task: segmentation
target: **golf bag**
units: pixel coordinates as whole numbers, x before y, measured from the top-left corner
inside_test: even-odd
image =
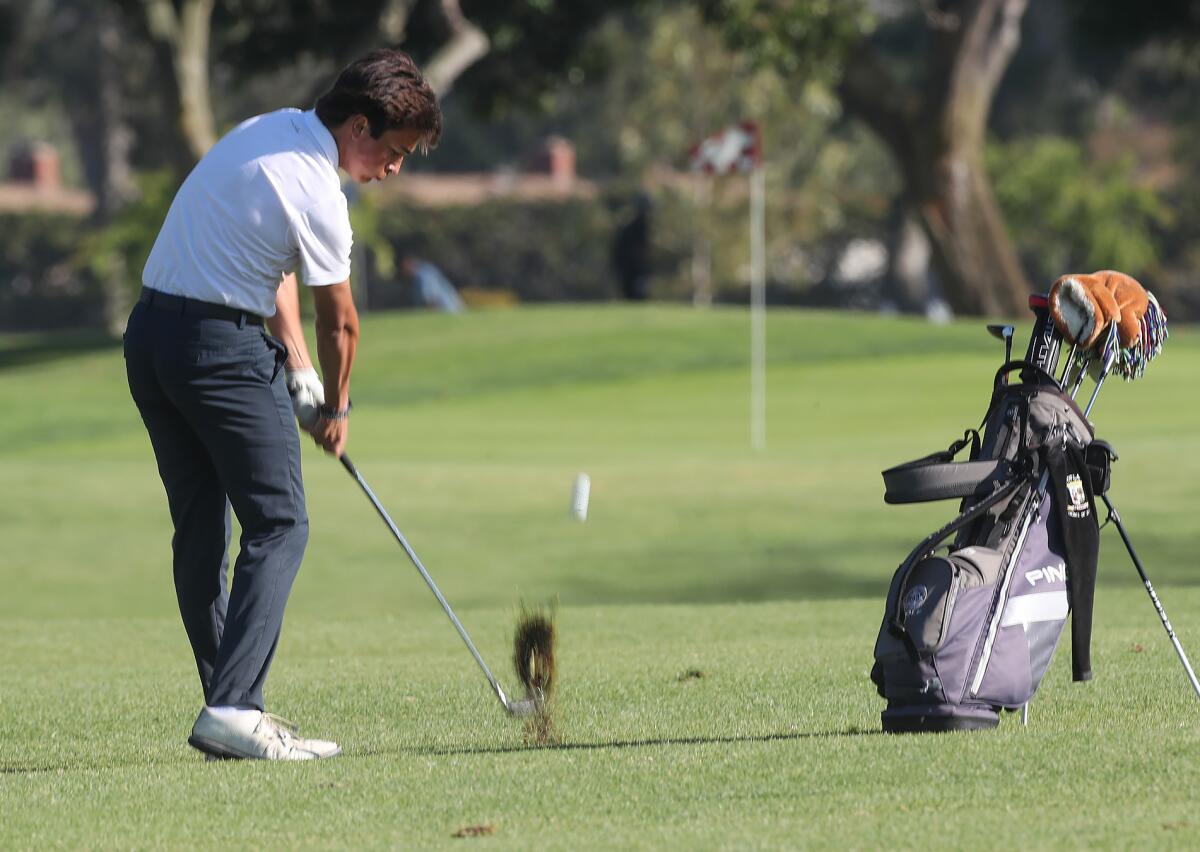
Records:
[[[995,375],[990,403],[980,431],[970,428],[946,450],[884,471],[885,501],[892,504],[961,498],[959,515],[914,547],[893,577],[876,646],[871,677],[888,706],[881,718],[884,731],[938,731],[996,726],[1001,708],[1016,709],[1029,702],[1047,669],[1068,616],[1072,612],[1073,679],[1091,678],[1089,646],[1099,535],[1094,499],[1107,488],[1110,449],[1094,439],[1091,423],[1052,375],[1058,352],[1043,350],[1046,316],[1042,310],[1025,360],[1007,361]],[[953,459],[969,446],[969,458],[960,462]],[[1010,384],[1010,376],[1019,370],[1019,381]]]

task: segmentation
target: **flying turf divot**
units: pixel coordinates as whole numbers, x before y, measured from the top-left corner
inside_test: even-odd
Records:
[[[556,680],[556,663],[554,649],[557,631],[553,610],[549,608],[522,605],[514,635],[513,663],[518,680],[529,696],[535,700],[535,712],[525,717],[525,738],[528,744],[542,746],[556,744],[561,740],[553,719],[553,691]]]

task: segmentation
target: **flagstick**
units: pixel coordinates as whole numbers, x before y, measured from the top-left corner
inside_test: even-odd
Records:
[[[751,214],[750,218],[751,238],[751,448],[759,452],[766,447],[766,393],[765,366],[766,354],[765,323],[765,183],[763,166],[759,162],[752,170],[750,176]]]
[[[712,305],[711,270],[711,255],[707,237],[707,226],[709,203],[709,179],[707,175],[696,175],[693,179],[693,210],[695,218],[693,232],[693,254],[691,268],[693,291],[693,305],[707,307]]]

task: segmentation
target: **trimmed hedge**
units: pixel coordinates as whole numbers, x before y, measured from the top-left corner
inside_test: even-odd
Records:
[[[378,255],[378,240],[398,259],[406,253],[434,262],[459,289],[510,291],[522,301],[592,301],[612,298],[619,292],[609,258],[614,218],[602,203],[583,199],[558,202],[519,203],[507,201],[489,201],[477,206],[425,208],[399,203],[381,208],[377,219],[379,233],[368,237],[356,232],[356,241],[366,241],[366,247]],[[368,271],[372,291],[402,285],[375,264]]]
[[[0,215],[0,331],[25,331],[102,325],[104,320],[103,294],[95,281],[78,263],[78,250],[89,232],[89,222],[79,216],[36,212],[20,214],[8,213]]]

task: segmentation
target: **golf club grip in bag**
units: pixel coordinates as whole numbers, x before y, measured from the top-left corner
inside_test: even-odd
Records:
[[[906,558],[893,577],[875,648],[871,678],[888,705],[882,716],[884,731],[934,731],[994,727],[1001,708],[1018,709],[1033,696],[1049,664],[1067,618],[1073,607],[1073,657],[1075,679],[1090,678],[1090,623],[1099,533],[1093,498],[1093,477],[1084,459],[1093,438],[1091,424],[1043,367],[1022,359],[1005,363],[996,374],[982,435],[971,429],[948,449],[884,471],[886,503],[908,503],[961,497],[960,514],[921,542]],[[1009,374],[1019,370],[1020,384],[1009,384]],[[967,460],[953,459],[970,445]]]

